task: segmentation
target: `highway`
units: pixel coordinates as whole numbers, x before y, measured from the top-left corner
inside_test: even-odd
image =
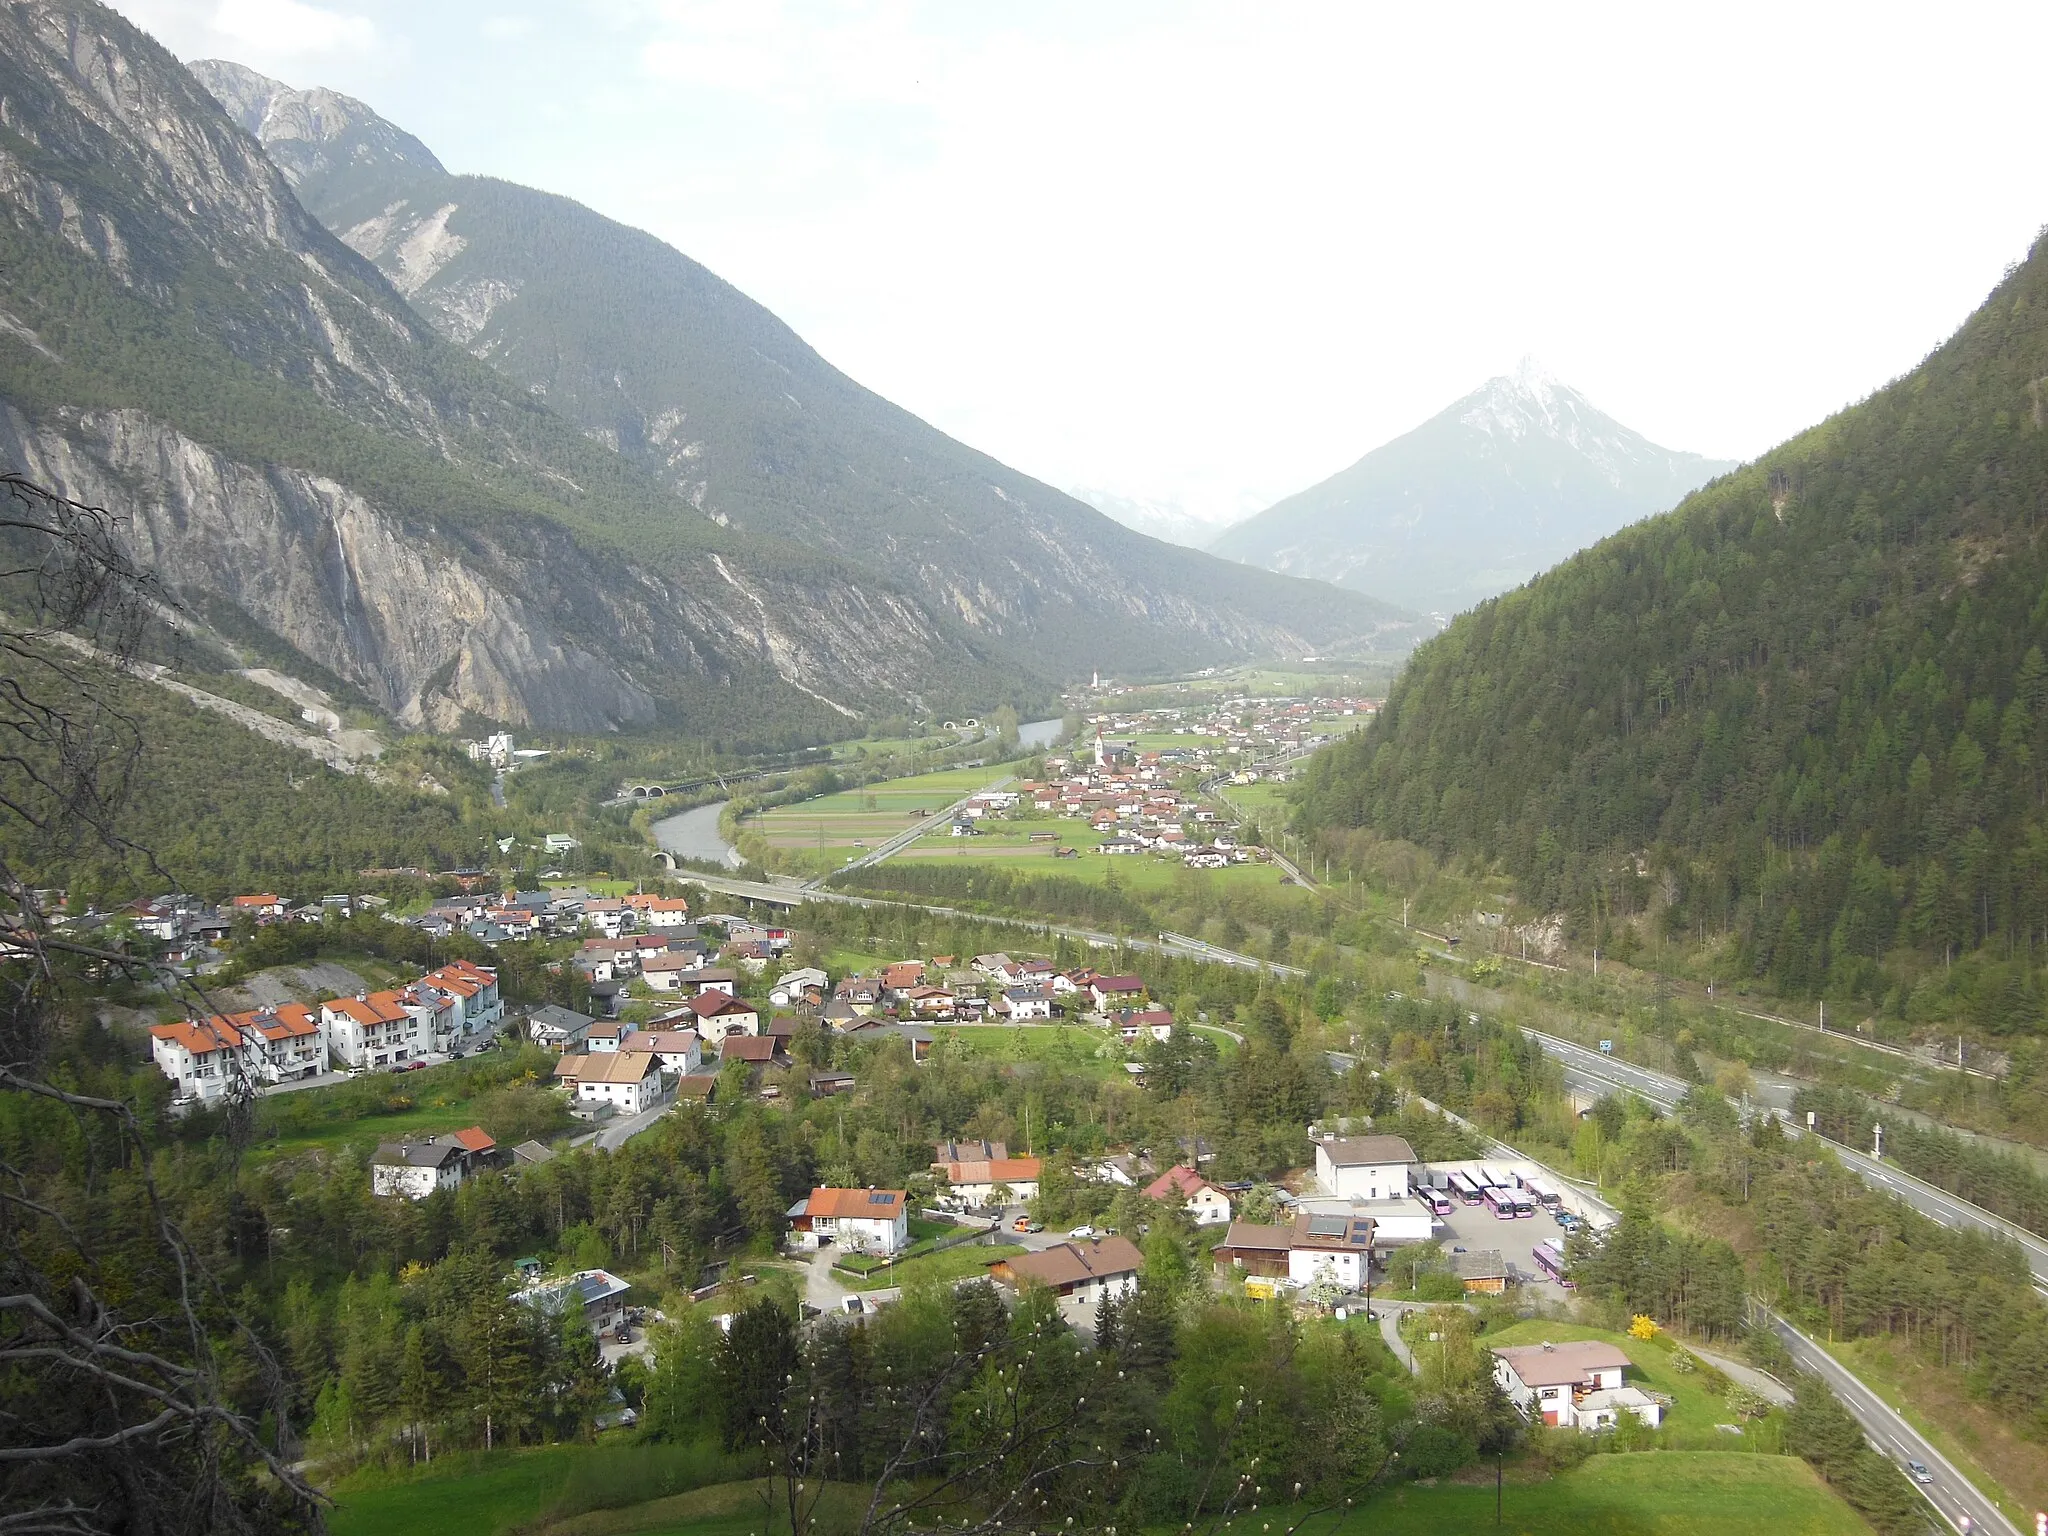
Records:
[[[1973,1228],[2011,1241],[2021,1248],[2038,1287],[2048,1291],[2048,1241],[1990,1212],[1863,1153],[1826,1138],[1816,1138],[1824,1141],[1845,1166],[1874,1188],[1901,1199],[1927,1217],[1949,1227]],[[1524,1032],[1564,1066],[1568,1085],[1598,1094],[1619,1086],[1669,1111],[1688,1090],[1683,1080],[1607,1056],[1546,1033],[1525,1028]],[[1811,1134],[1789,1117],[1789,1094],[1779,1103],[1768,1102],[1775,1092],[1765,1096],[1765,1108],[1779,1116],[1790,1134]]]
[[[1818,1344],[1771,1310],[1752,1300],[1752,1318],[1765,1322],[1786,1346],[1801,1369],[1820,1375],[1860,1424],[1872,1445],[1904,1470],[1908,1461],[1920,1461],[1932,1475],[1932,1483],[1918,1484],[1920,1491],[1955,1529],[2020,1536],[2019,1529],[1952,1464],[1893,1409],[1874,1394]]]
[[[1904,1469],[1907,1462],[1916,1460],[1930,1469],[1932,1483],[1915,1485],[1954,1529],[2021,1535],[1998,1507],[1909,1423],[1822,1348],[1779,1315],[1751,1299],[1752,1318],[1766,1322],[1781,1339],[1801,1368],[1821,1376],[1863,1429],[1872,1445]],[[1825,1143],[1865,1181],[1947,1225],[1973,1225],[2019,1240],[2039,1283],[2048,1269],[2048,1245],[1990,1214],[1830,1141]],[[1689,1086],[1676,1078],[1614,1058],[1527,1027],[1523,1031],[1563,1065],[1568,1084],[1600,1093],[1619,1087],[1668,1110],[1681,1099]],[[1787,1131],[1808,1135],[1788,1122]]]

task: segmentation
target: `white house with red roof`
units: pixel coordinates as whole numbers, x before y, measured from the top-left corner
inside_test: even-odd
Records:
[[[1100,1010],[1115,1005],[1131,1005],[1143,998],[1146,988],[1142,979],[1134,975],[1098,976],[1089,983],[1089,996],[1096,1009]]]
[[[1187,1165],[1176,1165],[1143,1189],[1149,1199],[1185,1204],[1197,1226],[1229,1224],[1232,1213],[1231,1201],[1223,1189]]]
[[[432,1048],[432,1024],[437,1009],[426,1004],[410,1003],[397,991],[360,992],[355,998],[339,998],[321,1004],[320,1021],[331,1058],[351,1068],[385,1067],[425,1056]]]
[[[694,1026],[704,1043],[714,1044],[733,1034],[756,1035],[760,1029],[760,1014],[754,1006],[719,990],[707,990],[690,999],[685,1007],[695,1020]]]
[[[809,1247],[829,1240],[848,1252],[887,1255],[901,1251],[908,1244],[906,1191],[900,1190],[855,1189],[814,1187],[807,1198],[788,1211],[794,1232],[809,1234]]]

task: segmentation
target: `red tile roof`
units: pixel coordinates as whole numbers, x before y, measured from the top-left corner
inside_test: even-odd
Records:
[[[494,1139],[480,1127],[473,1126],[453,1132],[453,1139],[466,1150],[473,1153],[493,1151],[496,1146]]]
[[[816,1187],[810,1192],[805,1213],[810,1217],[892,1219],[906,1210],[907,1194],[901,1190],[877,1190]]]

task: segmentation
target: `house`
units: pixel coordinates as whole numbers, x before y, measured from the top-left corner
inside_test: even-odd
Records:
[[[990,954],[985,954],[974,956],[970,963],[972,969],[993,981],[1005,975],[1013,963],[1006,953],[997,952]]]
[[[1371,1200],[1406,1199],[1411,1193],[1410,1176],[1416,1157],[1410,1145],[1400,1136],[1373,1135],[1360,1137],[1328,1137],[1316,1142],[1316,1169],[1318,1185],[1330,1194],[1341,1198]]]
[[[859,976],[849,976],[842,979],[834,989],[834,1003],[847,1007],[861,1016],[870,1015],[880,1007],[884,999],[884,989],[878,979]]]
[[[380,1145],[373,1156],[371,1166],[373,1196],[421,1200],[442,1189],[454,1189],[473,1172],[495,1163],[496,1144],[480,1127],[472,1127],[452,1134]]]
[[[1300,1212],[1291,1223],[1278,1225],[1232,1222],[1215,1252],[1216,1261],[1255,1276],[1284,1276],[1295,1285],[1308,1286],[1328,1277],[1347,1291],[1361,1290],[1367,1281],[1374,1226],[1370,1217]]]
[[[232,897],[231,908],[235,916],[250,916],[260,925],[282,918],[286,911],[286,904],[282,897],[274,893],[249,894]]]
[[[1151,1199],[1185,1204],[1197,1226],[1228,1224],[1231,1216],[1231,1201],[1222,1189],[1186,1165],[1176,1165],[1145,1188],[1144,1194]]]
[[[1493,1349],[1495,1379],[1513,1404],[1533,1421],[1539,1417],[1545,1425],[1593,1431],[1613,1427],[1621,1413],[1627,1411],[1652,1428],[1661,1421],[1662,1403],[1639,1388],[1627,1386],[1624,1377],[1631,1363],[1621,1348],[1598,1340],[1501,1348]]]
[[[770,995],[771,1006],[783,1008],[805,1008],[814,1009],[822,1005],[829,980],[825,971],[815,967],[800,967],[783,973],[776,981]]]
[[[555,1079],[580,1104],[606,1106],[625,1116],[636,1115],[651,1107],[660,1093],[661,1069],[653,1055],[640,1050],[623,1050],[614,1052],[564,1056],[555,1069]]]
[[[1115,1015],[1115,1023],[1120,1039],[1126,1043],[1137,1043],[1148,1039],[1162,1043],[1170,1039],[1175,1022],[1170,1010],[1169,1009],[1122,1010]]]
[[[921,961],[912,960],[887,964],[882,969],[881,984],[886,992],[901,993],[924,984],[925,968]]]
[[[908,1245],[906,1192],[901,1190],[851,1189],[815,1187],[807,1198],[790,1209],[794,1231],[809,1234],[811,1247],[830,1240],[847,1252],[887,1255],[897,1253]]]
[[[898,994],[899,1003],[920,1018],[939,1020],[951,1020],[956,1014],[955,998],[951,992],[941,987],[920,985]]]
[[[856,1076],[846,1071],[811,1071],[808,1077],[809,1090],[813,1096],[822,1097],[851,1091],[856,1084]]]
[[[651,1029],[639,1032],[633,1038],[633,1049],[652,1054],[663,1071],[680,1076],[696,1072],[702,1063],[701,1038],[693,1028]]]
[[[321,1024],[331,1057],[350,1067],[371,1068],[387,1066],[423,1056],[431,1047],[432,1008],[410,1007],[398,993],[388,990],[331,1000],[321,1005]]]
[[[580,1051],[592,1026],[597,1022],[592,1016],[550,1004],[532,1010],[528,1018],[528,1036],[534,1045],[557,1051]]]
[[[626,1320],[626,1297],[631,1288],[629,1283],[601,1269],[580,1271],[564,1279],[535,1281],[516,1293],[514,1299],[550,1317],[560,1316],[573,1306],[580,1306],[585,1321],[599,1335],[614,1331]]]
[[[995,1193],[999,1186],[1007,1189],[1010,1201],[1023,1201],[1037,1198],[1043,1163],[1036,1157],[1009,1158],[1005,1143],[981,1141],[965,1143],[937,1142],[932,1169],[946,1175],[954,1200],[973,1206],[986,1206],[997,1203]]]
[[[582,922],[586,931],[595,931],[609,938],[615,939],[634,930],[638,925],[638,915],[621,900],[614,898],[592,898],[583,903]]]
[[[723,991],[707,990],[690,999],[686,1006],[697,1022],[695,1026],[704,1043],[716,1043],[733,1034],[753,1035],[759,1032],[760,1020],[758,1011],[752,1006]]]
[[[1121,976],[1098,976],[1089,983],[1089,997],[1095,1009],[1100,1011],[1117,1004],[1128,1005],[1137,1002],[1145,995],[1145,985],[1137,976]]]
[[[458,960],[424,975],[419,986],[433,990],[451,999],[456,1006],[453,1027],[456,1034],[473,1034],[496,1025],[505,1015],[496,971],[464,960]]]
[[[1501,1294],[1505,1291],[1508,1275],[1507,1266],[1498,1250],[1479,1250],[1463,1253],[1454,1253],[1450,1256],[1452,1272],[1460,1279],[1467,1294]]]
[[[785,1067],[791,1064],[783,1049],[784,1041],[775,1037],[762,1035],[732,1034],[718,1040],[719,1062],[743,1061],[758,1067],[776,1066]]]
[[[706,967],[699,970],[693,979],[700,995],[710,991],[719,991],[730,997],[736,997],[738,985],[737,973],[729,968]]]
[[[592,1053],[615,1052],[621,1048],[626,1039],[635,1033],[635,1025],[614,1020],[608,1020],[592,1024],[586,1035],[586,1050]]]
[[[528,1140],[512,1148],[512,1156],[515,1167],[521,1170],[554,1160],[558,1154],[551,1148],[538,1140]]]
[[[820,1012],[821,1021],[826,1029],[843,1033],[848,1032],[861,1024],[868,1017],[847,1002],[836,999],[824,1004]]]
[[[702,976],[703,968],[701,955],[685,952],[667,954],[644,959],[641,963],[641,975],[651,989],[662,992],[681,991],[689,984]]]
[[[257,1078],[268,1084],[312,1077],[329,1070],[327,1039],[313,1011],[304,1004],[288,1003],[226,1016],[225,1021],[240,1032]]]
[[[152,1055],[160,1070],[177,1086],[180,1096],[194,1096],[207,1101],[225,1096],[231,1084],[241,1080],[246,1070],[242,1035],[223,1015],[204,1021],[188,1021],[153,1026],[150,1031]]]
[[[650,930],[681,930],[690,924],[689,903],[683,898],[667,898],[651,896],[630,896],[625,899],[628,906],[637,910],[645,927]]]
[[[1091,1181],[1121,1187],[1134,1187],[1139,1183],[1142,1171],[1139,1159],[1131,1153],[1109,1155],[1097,1160],[1084,1171],[1084,1176]]]
[[[1051,1019],[1054,1001],[1049,991],[1033,987],[1010,987],[1001,992],[994,1002],[994,1012],[1000,1017],[1019,1022]]]
[[[993,1261],[988,1266],[990,1277],[1017,1290],[1030,1283],[1044,1284],[1060,1297],[1069,1297],[1084,1305],[1098,1302],[1106,1295],[1119,1300],[1135,1292],[1144,1258],[1128,1238],[1116,1236],[1092,1241],[1066,1241],[1042,1250]]]

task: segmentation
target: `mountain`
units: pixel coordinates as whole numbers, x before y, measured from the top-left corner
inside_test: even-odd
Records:
[[[1226,530],[1207,547],[1216,554],[1276,571],[1317,576],[1416,610],[1451,614],[1516,585],[1639,517],[1673,507],[1685,494],[1735,465],[1659,447],[1594,408],[1584,397],[1526,360],[1513,375],[1496,377],[1417,428],[1368,454],[1345,470]]]
[[[1146,498],[1141,499],[1095,489],[1076,487],[1071,494],[1127,528],[1163,542],[1194,549],[1204,549],[1219,533],[1219,524],[1196,517],[1176,503]]]
[[[1221,561],[1138,537],[1079,502],[952,440],[833,369],[775,316],[675,249],[565,198],[489,178],[449,175],[425,147],[360,103],[324,90],[296,91],[225,60],[191,66],[236,122],[264,143],[309,211],[370,263],[444,336],[667,490],[695,518],[736,532],[788,540],[884,575],[963,630],[986,655],[1042,678],[1070,677],[1113,658],[1132,671],[1185,667],[1198,658],[1286,651],[1299,641],[1406,644],[1414,633],[1398,611],[1320,586],[1250,578]]]
[[[1463,617],[1418,651],[1371,728],[1311,761],[1299,816],[1336,843],[1353,827],[1502,863],[1538,905],[1591,918],[1652,914],[1666,940],[1733,943],[1745,969],[1792,993],[1859,995],[1919,1022],[1959,1016],[1992,1031],[2029,1027],[2041,1019],[2041,941],[2048,938],[2048,658],[2048,246],[2038,242],[1956,334],[1909,374],[1745,467]]]

